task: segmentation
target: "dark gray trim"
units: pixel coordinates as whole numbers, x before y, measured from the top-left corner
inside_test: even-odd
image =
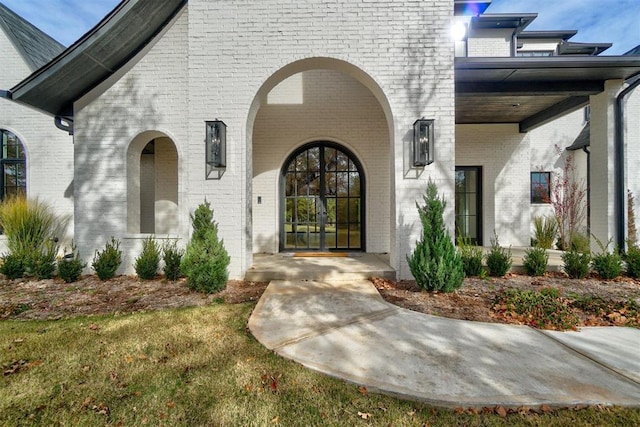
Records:
[[[476,216],[477,238],[474,244],[478,246],[484,246],[483,219],[484,214],[483,205],[483,166],[455,166],[455,172],[462,171],[472,171],[476,172]],[[455,201],[455,188],[454,190],[454,203]],[[457,239],[456,237],[454,243],[457,244]],[[455,206],[454,208],[454,218],[455,216]],[[454,232],[454,236],[458,232]]]
[[[552,121],[558,117],[565,114],[576,110],[589,104],[589,96],[578,96],[574,97],[571,97],[544,110],[520,122],[519,129],[520,133],[525,133],[539,126]]]
[[[617,224],[616,223],[617,245],[619,249],[624,251],[626,248],[626,198],[625,177],[624,164],[625,160],[624,143],[624,98],[640,85],[640,79],[639,78],[618,94],[615,105],[615,138],[614,142],[615,160],[614,162],[615,166],[615,200]]]
[[[486,14],[486,13],[479,16],[476,16],[471,19],[471,28],[476,29],[504,29],[513,28],[518,34],[524,30],[531,22],[537,18],[538,14],[536,13],[510,14],[507,13],[503,14]]]
[[[11,89],[15,101],[32,106],[51,115],[69,116],[73,115],[73,103],[115,73],[157,37],[162,31],[186,5],[187,0],[123,0],[112,12],[74,44],[42,68],[35,72]]]
[[[456,95],[479,95],[491,97],[492,96],[527,96],[534,95],[539,96],[565,94],[573,96],[598,94],[604,90],[604,82],[599,80],[594,81],[549,81],[513,82],[498,82],[494,81],[488,82],[463,82],[457,83],[455,89]]]
[[[12,99],[12,96],[10,91],[2,90],[0,90],[0,98],[2,98],[10,100]]]
[[[576,35],[579,32],[576,30],[556,30],[554,31],[524,31],[519,34],[518,38],[527,40],[528,39],[560,39],[567,40]]]
[[[558,47],[558,55],[590,55],[594,56],[598,55],[602,53],[608,49],[614,44],[610,43],[588,43],[566,42],[562,42]]]

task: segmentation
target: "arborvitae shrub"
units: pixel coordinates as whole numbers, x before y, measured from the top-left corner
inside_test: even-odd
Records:
[[[100,280],[107,280],[115,276],[115,274],[122,261],[122,253],[119,248],[120,246],[120,241],[111,236],[111,240],[107,242],[103,251],[96,250],[93,260],[92,266]]]
[[[494,233],[494,238],[491,239],[491,248],[486,257],[486,262],[488,274],[493,277],[502,277],[509,271],[512,265],[511,248],[502,248],[499,244],[498,236]]]
[[[76,249],[75,245],[72,242],[71,252],[65,254],[62,258],[58,260],[58,275],[67,283],[71,283],[77,281],[80,277],[82,272],[86,265],[81,259],[79,254]]]
[[[181,275],[181,263],[184,253],[184,249],[178,249],[175,241],[170,242],[164,242],[163,249],[164,273],[167,280],[176,281]]]
[[[135,259],[134,268],[138,277],[144,280],[153,279],[156,275],[158,270],[160,259],[160,249],[156,240],[152,237],[148,237],[143,240],[143,246],[141,254]]]
[[[426,290],[449,292],[459,288],[462,284],[464,279],[464,269],[462,260],[455,248],[448,232],[445,227],[443,217],[446,202],[438,197],[436,184],[430,181],[428,184],[426,194],[423,198],[425,204],[421,206],[416,203],[423,229],[421,239],[417,243],[411,256],[406,256],[411,271],[419,287]]]
[[[470,239],[460,238],[458,240],[458,251],[461,257],[465,274],[467,277],[478,276],[482,276],[484,273],[484,269],[482,264],[483,258],[483,253],[482,248],[471,244]]]
[[[581,279],[587,276],[589,272],[589,268],[591,257],[589,253],[576,251],[578,250],[571,249],[571,250],[562,254],[562,258],[563,260],[565,273],[572,279]]]
[[[525,255],[523,259],[523,266],[527,274],[531,276],[543,276],[546,271],[547,266],[548,262],[549,256],[545,248],[539,247],[535,247],[525,251]]]
[[[191,217],[194,231],[191,240],[188,244],[181,265],[182,272],[186,277],[189,288],[200,292],[213,293],[223,290],[226,286],[228,278],[228,267],[230,259],[223,242],[218,237],[218,230],[217,225],[213,219],[213,211],[210,207],[210,203],[206,201],[199,206]]]

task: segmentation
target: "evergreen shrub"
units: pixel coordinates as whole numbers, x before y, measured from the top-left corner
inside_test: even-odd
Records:
[[[93,260],[92,267],[95,271],[99,279],[104,281],[114,277],[117,270],[121,264],[122,260],[122,253],[119,248],[120,246],[120,241],[111,236],[111,239],[107,242],[103,251],[96,250]]]
[[[160,247],[153,237],[149,236],[143,240],[143,246],[141,254],[135,259],[134,268],[139,278],[145,280],[153,279],[156,275],[159,267],[160,259]]]
[[[591,257],[589,253],[583,252],[573,249],[563,253],[562,258],[565,272],[571,279],[582,279],[586,277],[589,272],[589,266],[591,261]]]
[[[617,249],[612,252],[608,252],[608,247],[611,242],[611,239],[606,246],[602,244],[602,242],[596,239],[601,251],[600,253],[592,256],[591,265],[601,278],[607,280],[613,279],[621,275],[623,268],[623,263],[622,258]]]
[[[494,238],[491,239],[491,248],[486,257],[486,262],[488,274],[493,277],[503,277],[510,269],[512,265],[512,259],[511,248],[504,248],[500,247],[498,236],[494,232]]]
[[[546,271],[547,266],[548,262],[549,256],[545,248],[541,247],[535,247],[529,249],[525,251],[525,255],[523,259],[523,266],[526,273],[531,276],[543,276]]]
[[[419,287],[429,291],[437,291],[450,292],[456,290],[462,285],[464,278],[464,266],[460,255],[456,250],[449,234],[445,227],[443,217],[446,202],[438,197],[436,184],[429,180],[426,193],[423,197],[425,204],[421,206],[416,203],[421,222],[423,227],[421,240],[418,241],[412,254],[406,257],[411,271]]]
[[[166,279],[173,281],[177,280],[181,275],[181,263],[184,253],[184,249],[178,249],[176,241],[169,242],[165,242],[163,245],[163,250],[164,272]]]
[[[58,260],[58,275],[67,283],[71,283],[77,281],[80,277],[82,272],[86,265],[82,260],[75,246],[72,241],[71,252],[66,254],[66,247],[64,256]]]
[[[217,224],[213,219],[213,211],[210,207],[210,203],[206,201],[200,205],[191,216],[193,228],[193,235],[187,246],[181,265],[182,272],[186,277],[189,288],[203,293],[214,293],[224,289],[228,280],[228,267],[230,260],[229,256],[224,246],[224,242],[218,238],[218,231]]]
[[[458,238],[458,249],[463,265],[464,272],[467,277],[480,276],[484,275],[484,269],[482,264],[483,258],[483,252],[481,247],[472,245],[470,239],[466,238]]]

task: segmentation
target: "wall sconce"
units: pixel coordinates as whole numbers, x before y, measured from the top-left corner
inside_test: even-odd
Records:
[[[419,119],[414,122],[413,127],[413,166],[420,167],[433,163],[434,159],[434,119]]]
[[[213,121],[206,121],[206,135],[205,139],[206,149],[206,163],[207,167],[206,176],[208,180],[214,171],[217,171],[217,180],[222,176],[223,170],[226,166],[226,131],[227,127],[224,122],[217,119]]]

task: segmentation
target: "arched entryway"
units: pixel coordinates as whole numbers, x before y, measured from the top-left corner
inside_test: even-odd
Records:
[[[318,141],[304,145],[289,156],[282,170],[281,179],[281,190],[280,251],[334,251],[345,250],[356,251],[365,250],[365,177],[360,162],[348,149],[336,143],[325,141]]]

